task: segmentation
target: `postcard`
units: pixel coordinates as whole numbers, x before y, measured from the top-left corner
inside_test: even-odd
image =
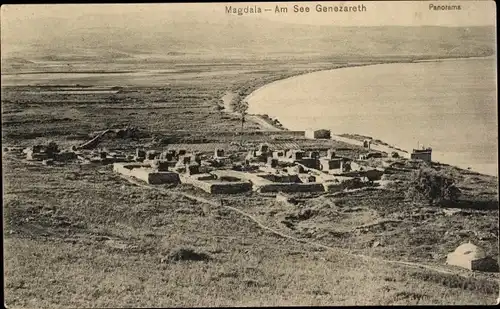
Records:
[[[14,308],[308,306],[385,305],[495,305],[499,296],[498,249],[498,147],[496,9],[494,1],[435,1],[345,1],[116,4],[71,4],[5,5],[1,6],[1,113],[3,186],[5,307]]]

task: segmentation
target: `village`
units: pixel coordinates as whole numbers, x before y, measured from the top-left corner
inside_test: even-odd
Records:
[[[339,155],[334,148],[325,148],[324,144],[307,150],[297,149],[277,149],[268,143],[262,143],[255,149],[250,149],[245,153],[240,152],[228,153],[225,149],[217,148],[210,154],[182,149],[170,149],[166,150],[137,148],[134,154],[118,151],[107,151],[97,148],[99,141],[109,130],[98,134],[88,142],[67,150],[60,150],[55,142],[50,142],[46,145],[35,145],[22,150],[28,161],[39,161],[46,166],[63,162],[78,161],[84,164],[112,164],[114,172],[127,177],[132,177],[153,185],[187,183],[212,194],[226,194],[246,192],[251,190],[264,193],[273,192],[338,192],[349,189],[384,185],[383,175],[398,172],[407,172],[418,167],[421,162],[431,163],[431,149],[413,151],[410,158],[404,158],[394,151],[390,156],[385,153],[371,150],[371,140],[365,140],[363,144],[365,152],[357,158]],[[331,134],[329,130],[304,131],[304,138],[311,140],[329,140]]]
[[[83,144],[62,150],[55,142],[50,142],[45,145],[35,145],[22,149],[18,147],[4,148],[5,152],[23,154],[28,162],[37,161],[46,166],[75,162],[86,165],[112,165],[113,172],[130,181],[138,180],[149,186],[187,184],[213,195],[242,193],[253,191],[259,194],[273,194],[277,201],[288,203],[293,200],[293,193],[312,194],[328,194],[359,190],[365,188],[380,189],[397,180],[389,180],[389,175],[414,171],[423,166],[432,164],[432,148],[413,149],[408,159],[401,151],[394,151],[390,154],[373,150],[371,139],[363,139],[361,153],[356,157],[337,154],[339,149],[325,147],[325,143],[331,139],[331,132],[325,129],[304,131],[303,139],[314,143],[305,150],[298,148],[279,148],[269,143],[261,143],[255,148],[237,152],[228,152],[222,148],[215,148],[212,153],[170,147],[168,150],[136,148],[135,153],[99,148],[99,144],[106,134],[114,133],[116,137],[122,138],[136,134],[137,129],[133,128],[100,131],[91,139]],[[448,255],[447,264],[478,271],[489,271],[498,269],[498,262],[485,254],[483,249],[467,242]],[[320,142],[314,146],[315,141]]]

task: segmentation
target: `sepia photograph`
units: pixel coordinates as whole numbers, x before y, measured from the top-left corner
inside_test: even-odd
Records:
[[[496,3],[492,1],[435,1],[353,1],[84,4],[10,4],[1,6],[1,97],[4,305],[8,308],[124,308],[413,305],[496,305],[500,299]]]

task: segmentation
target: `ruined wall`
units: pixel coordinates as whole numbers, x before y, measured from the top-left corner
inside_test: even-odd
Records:
[[[258,191],[262,193],[275,192],[324,192],[324,188],[323,184],[319,183],[274,183],[270,184],[263,185],[259,187]]]
[[[231,183],[216,183],[212,184],[210,193],[217,194],[226,194],[239,193],[246,192],[252,190],[252,184],[248,182],[233,182]]]
[[[483,271],[492,272],[496,272],[499,270],[499,266],[496,260],[489,257],[485,258],[471,261],[471,270]]]
[[[180,179],[178,174],[174,172],[150,172],[148,176],[148,181],[146,181],[150,184],[155,184],[174,183],[180,183]]]
[[[211,180],[216,180],[216,176],[211,174],[205,173],[201,174],[197,174],[190,176],[195,178],[200,181]]]
[[[307,130],[304,132],[304,136],[307,138],[312,139],[330,139],[331,137],[331,131],[329,130],[324,129],[320,129],[318,130]]]
[[[231,176],[250,181],[256,186],[264,185],[268,184],[272,184],[272,182],[263,178],[258,176],[258,174],[255,174],[237,171],[229,170],[217,170],[212,172],[215,174],[219,177],[226,176]]]
[[[113,171],[127,176],[133,176],[132,174],[132,170],[135,169],[145,167],[149,166],[148,165],[139,163],[113,163]]]
[[[122,174],[127,176],[131,176],[131,169],[127,168],[126,168],[124,163],[114,163],[113,166],[113,170],[114,172]],[[133,166],[140,167],[140,165],[138,164],[137,164]]]
[[[344,186],[340,183],[328,182],[330,183],[323,183],[324,189],[327,192],[340,192],[344,190]]]
[[[210,182],[199,180],[194,177],[190,177],[188,176],[182,175],[182,182],[185,183],[190,184],[199,188],[203,190],[208,193],[215,194],[230,194],[235,193],[246,192],[252,190],[252,184],[249,182]]]
[[[311,158],[303,158],[296,160],[296,161],[301,164],[308,168],[319,169],[320,165],[320,163],[319,159]]]
[[[188,183],[203,190],[208,193],[212,193],[212,183],[206,182],[207,181],[202,181],[195,179],[190,179],[188,180],[189,177],[186,177],[186,181],[184,181],[182,182]]]
[[[135,168],[131,171],[130,175],[151,184],[177,183],[181,182],[178,174],[174,172],[156,172],[151,169],[139,168]]]
[[[328,159],[322,158],[318,161],[320,161],[320,164],[323,171],[327,171],[337,169],[341,169],[342,165],[342,160],[340,159]]]
[[[62,151],[64,152],[55,153],[54,155],[54,159],[58,161],[66,161],[73,160],[77,158],[77,156],[75,152],[67,151]]]
[[[431,153],[425,152],[421,152],[423,153],[411,153],[410,157],[414,160],[421,160],[427,162],[431,162]]]
[[[265,174],[261,176],[258,176],[274,183],[301,183],[301,181],[298,175],[296,174],[291,175],[283,174],[278,175],[276,174]]]
[[[45,153],[37,153],[30,150],[29,150],[26,155],[26,159],[29,160],[35,161],[37,160],[41,161],[42,160],[48,159],[50,157]]]

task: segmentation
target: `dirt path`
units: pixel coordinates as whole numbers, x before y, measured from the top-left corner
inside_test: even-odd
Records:
[[[400,156],[401,157],[409,157],[409,154],[395,149],[387,146],[375,144],[372,143],[370,146],[371,149],[383,152],[390,154],[393,152],[397,152]],[[344,137],[336,135],[332,135],[331,139],[338,141],[344,142],[350,144],[359,146],[363,147],[363,142],[357,140]]]
[[[175,192],[162,188],[151,186],[126,176],[120,175],[121,177],[138,186],[154,190],[157,190],[170,195],[181,196],[219,208],[222,207],[238,213],[241,215],[246,217],[252,221],[264,230],[281,237],[286,238],[298,242],[311,245],[317,247],[336,252],[340,252],[346,255],[363,259],[368,261],[372,261],[392,264],[396,264],[414,268],[427,269],[436,272],[445,274],[458,275],[467,278],[468,276],[439,267],[418,263],[393,260],[388,260],[364,255],[352,253],[345,249],[327,246],[322,244],[288,235],[264,225],[253,216],[239,209],[229,206],[221,206],[220,203],[209,200],[201,197],[186,193],[180,192]]]
[[[255,115],[247,115],[246,118],[247,120],[251,121],[260,125],[265,129],[269,131],[282,131],[281,129],[277,128],[260,117]]]
[[[233,115],[236,114],[233,109],[232,104],[231,104],[233,100],[236,96],[236,93],[229,91],[228,90],[222,98],[221,98],[223,102],[224,110],[226,113],[233,114]]]

